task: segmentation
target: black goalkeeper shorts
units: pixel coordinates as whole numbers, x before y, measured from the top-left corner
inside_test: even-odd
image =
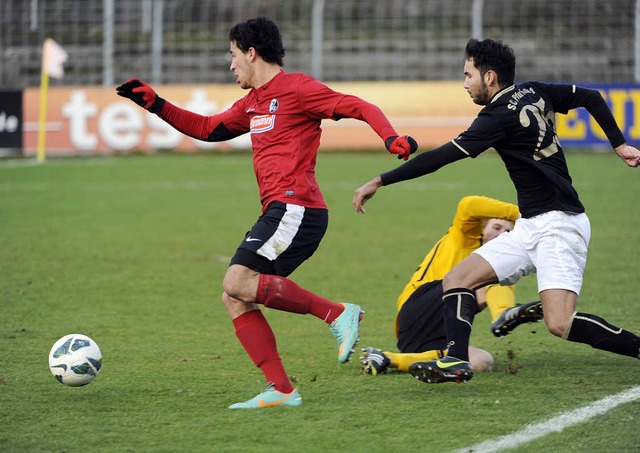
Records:
[[[442,294],[443,295],[442,281],[439,280],[422,285],[409,297],[402,307],[398,315],[398,338],[397,347],[401,353],[418,353],[430,350],[446,350],[446,336],[444,327]]]

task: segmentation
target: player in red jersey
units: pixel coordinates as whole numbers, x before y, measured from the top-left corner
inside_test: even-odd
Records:
[[[299,406],[302,402],[299,392],[292,386],[277,350],[275,336],[257,304],[271,308],[301,314],[310,313],[327,323],[339,343],[338,359],[342,364],[348,361],[359,338],[359,325],[363,312],[360,306],[347,303],[335,303],[302,288],[286,277],[314,253],[326,231],[328,223],[328,210],[316,180],[315,169],[323,119],[353,118],[364,121],[380,136],[389,151],[406,160],[417,148],[416,142],[409,136],[399,136],[379,108],[357,97],[336,92],[309,76],[299,73],[288,73],[283,70],[284,49],[279,29],[270,19],[260,17],[234,25],[229,34],[232,71],[240,87],[251,91],[227,110],[217,115],[204,116],[182,109],[159,97],[148,84],[133,78],[116,88],[117,93],[134,101],[185,134],[206,141],[225,141],[246,133],[251,133],[253,161],[263,213],[236,250],[224,278],[222,300],[233,321],[237,337],[256,366],[262,370],[268,384],[266,390],[250,400],[229,406],[233,408],[256,408],[278,406]]]

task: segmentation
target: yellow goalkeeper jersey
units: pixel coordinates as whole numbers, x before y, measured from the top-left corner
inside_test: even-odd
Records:
[[[466,196],[460,200],[453,222],[447,233],[441,238],[427,254],[398,298],[397,303],[398,314],[403,305],[409,297],[416,289],[425,284],[437,280],[442,280],[445,274],[461,261],[482,245],[484,225],[487,219],[495,218],[504,219],[513,222],[520,216],[518,206],[491,198],[482,196]],[[509,296],[513,297],[513,288],[495,289],[494,295]]]

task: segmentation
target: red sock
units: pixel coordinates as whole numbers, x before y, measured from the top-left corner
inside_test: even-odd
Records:
[[[274,384],[274,388],[279,391],[285,393],[289,393],[294,389],[283,366],[277,350],[276,339],[270,326],[260,310],[250,310],[232,320],[236,331],[236,335],[244,348],[256,366],[260,368],[268,382]]]
[[[292,281],[286,278],[274,275],[260,274],[256,298],[256,302],[267,307],[289,312],[303,314],[309,313],[321,319],[329,324],[344,311],[344,306],[330,301],[302,288]]]

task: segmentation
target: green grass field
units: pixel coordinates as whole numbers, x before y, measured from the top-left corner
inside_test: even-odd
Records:
[[[358,362],[341,365],[336,361],[336,344],[327,327],[317,318],[267,310],[286,368],[303,396],[303,407],[248,411],[228,411],[228,405],[250,398],[264,389],[264,380],[242,349],[220,300],[221,282],[228,260],[261,211],[249,154],[165,155],[51,160],[40,166],[0,160],[0,451],[199,452],[453,451],[513,433],[640,384],[638,361],[553,338],[541,324],[524,326],[502,341],[490,335],[488,312],[477,315],[471,343],[493,352],[496,362],[494,372],[477,376],[468,384],[426,385],[407,375],[360,376]],[[480,194],[515,202],[515,194],[501,161],[492,153],[450,165],[434,175],[384,188],[367,205],[367,215],[355,215],[351,203],[354,190],[373,176],[398,164],[392,156],[382,153],[326,153],[319,156],[318,177],[331,211],[330,228],[317,254],[290,277],[301,285],[332,300],[357,302],[366,309],[360,345],[394,349],[393,326],[396,297],[428,249],[448,228],[458,200],[466,194]],[[570,153],[568,157],[573,179],[592,222],[592,243],[579,309],[640,333],[638,301],[640,258],[640,170],[627,168],[614,154]],[[640,451],[640,401],[634,400],[585,422],[518,446],[517,451],[584,452]],[[47,354],[58,337],[75,332],[87,334],[99,343],[104,357],[102,370],[95,383],[73,389],[59,384],[48,371]],[[536,299],[535,278],[526,277],[517,285],[519,301]]]

